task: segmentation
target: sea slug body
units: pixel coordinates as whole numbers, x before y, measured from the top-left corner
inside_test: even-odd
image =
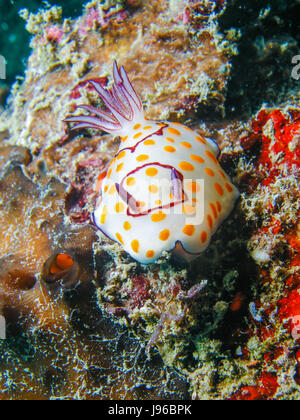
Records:
[[[95,224],[105,235],[121,244],[126,251],[136,260],[145,264],[153,262],[163,254],[161,252],[174,250],[188,259],[192,258],[206,249],[214,232],[232,210],[239,193],[221,167],[217,159],[218,147],[211,139],[203,137],[188,127],[177,123],[149,121],[145,119],[141,100],[133,88],[123,67],[114,63],[113,75],[114,83],[111,89],[106,89],[96,81],[89,81],[106,105],[108,113],[88,105],[80,105],[91,114],[68,117],[65,121],[76,124],[71,129],[76,129],[86,127],[103,130],[121,137],[120,149],[111,162],[101,186],[101,190],[93,216]]]

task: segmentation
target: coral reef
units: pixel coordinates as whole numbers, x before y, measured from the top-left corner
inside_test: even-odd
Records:
[[[261,375],[256,379],[256,385],[245,385],[231,398],[236,399],[262,399],[292,396],[296,391],[298,362],[296,356],[300,342],[298,327],[300,309],[299,244],[299,197],[300,114],[299,109],[287,106],[282,109],[262,109],[252,123],[252,133],[241,139],[242,149],[250,151],[258,147],[260,151],[252,167],[245,170],[244,164],[239,168],[240,178],[245,187],[241,205],[242,210],[246,216],[246,222],[255,227],[248,244],[248,249],[257,266],[261,287],[260,294],[255,297],[250,310],[254,323],[247,332],[249,339],[241,349],[244,358],[261,366]],[[260,349],[256,348],[260,341]]]
[[[28,161],[27,157],[17,164],[13,160],[17,153],[24,157],[24,150],[15,150],[11,161],[6,158],[6,164],[2,171],[0,185],[1,236],[0,283],[0,313],[5,316],[7,324],[7,340],[1,342],[0,373],[0,398],[44,399],[53,398],[158,398],[169,398],[169,394],[178,398],[187,397],[187,384],[185,378],[179,376],[171,367],[166,369],[159,354],[153,357],[150,364],[138,340],[123,327],[119,326],[101,313],[96,303],[97,292],[92,280],[94,276],[92,245],[96,239],[93,228],[86,226],[73,226],[63,221],[65,187],[57,181],[49,179],[46,186],[33,183],[28,177],[24,167]]]
[[[168,8],[168,2],[155,1],[150,6],[147,2],[126,18],[125,25],[111,19],[108,26],[101,27],[98,10],[89,4],[83,17],[73,22],[67,20],[61,21],[61,10],[55,7],[37,15],[33,15],[24,10],[21,15],[27,19],[27,29],[35,35],[31,43],[34,50],[29,59],[26,78],[14,102],[14,119],[21,122],[10,128],[12,137],[19,143],[27,144],[30,137],[30,149],[43,156],[44,149],[62,138],[64,134],[64,127],[62,121],[72,108],[69,101],[70,90],[82,82],[82,78],[89,79],[110,74],[112,59],[120,57],[119,63],[125,66],[134,85],[141,94],[148,118],[159,119],[170,117],[174,120],[188,117],[189,112],[209,110],[216,115],[222,112],[225,99],[226,83],[229,74],[230,66],[215,24],[216,15],[212,12],[215,2],[208,2],[208,9],[197,26],[197,31],[185,24],[173,22],[177,14]],[[92,21],[89,26],[85,24],[91,10],[95,10]],[[73,105],[79,104],[85,100],[83,91],[81,97],[74,100]],[[46,127],[52,126],[51,132],[42,128],[46,117]],[[31,120],[25,118],[31,110],[34,110]],[[46,162],[51,170],[50,162]]]
[[[33,14],[23,11],[28,30],[32,33],[32,50],[24,80],[14,85],[6,107],[0,116],[0,314],[4,316],[7,324],[6,340],[0,340],[0,399],[241,399],[300,399],[299,203],[299,95],[288,88],[275,106],[266,105],[245,121],[223,119],[229,97],[232,105],[234,92],[226,95],[236,37],[219,32],[218,25],[238,2],[206,1],[92,1],[86,5],[83,15],[73,20],[61,18],[61,9],[55,7]],[[233,213],[214,236],[210,245],[198,259],[189,264],[164,253],[156,264],[142,265],[133,260],[119,246],[97,232],[90,219],[107,165],[119,148],[119,138],[85,129],[75,134],[70,132],[63,120],[79,104],[101,105],[94,90],[87,87],[87,79],[95,78],[107,85],[113,59],[125,66],[145,105],[145,114],[149,118],[184,122],[202,135],[216,139],[221,150],[220,162],[241,192],[241,198]],[[198,117],[211,116],[204,125]]]

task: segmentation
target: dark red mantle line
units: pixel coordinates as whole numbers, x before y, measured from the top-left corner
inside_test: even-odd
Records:
[[[170,126],[168,124],[164,123],[165,125],[160,128],[160,129],[155,132],[150,134],[139,141],[133,146],[131,147],[126,147],[118,151],[118,152],[114,157],[115,160],[117,157],[122,151],[129,150],[132,152],[130,153],[134,153],[139,144],[143,142],[150,137],[154,135],[158,135],[161,136],[163,135],[163,131],[166,127]]]
[[[126,175],[122,180],[120,185],[121,185],[124,190],[123,184],[126,178],[140,170],[148,166],[158,166],[169,169],[172,171],[173,168],[179,176],[183,186],[183,182],[184,178],[183,175],[177,169],[170,165],[165,165],[158,162],[151,162],[138,167],[133,170],[127,174]],[[184,203],[187,199],[186,195],[183,188],[182,189],[182,195],[185,197],[181,200],[176,202],[174,201],[170,203],[163,206],[158,206],[154,208],[152,208],[145,212],[136,214],[130,213],[129,207],[128,205],[127,212],[127,216],[138,217],[147,215],[151,212],[155,210],[170,208],[174,207],[175,205]],[[122,200],[126,203],[127,205],[126,201]],[[120,198],[122,199],[121,195]]]

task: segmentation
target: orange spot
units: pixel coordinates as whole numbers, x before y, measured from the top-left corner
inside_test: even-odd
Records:
[[[222,208],[220,203],[219,202],[218,200],[216,203],[216,206],[219,213],[221,212]]]
[[[115,185],[112,185],[109,190],[109,194],[112,195],[116,193],[117,192],[116,187]]]
[[[216,220],[218,216],[217,214],[217,211],[214,204],[212,203],[208,204],[210,205],[212,211],[215,218]]]
[[[120,172],[122,169],[124,165],[124,163],[121,163],[117,166],[116,171],[116,172]]]
[[[140,128],[141,126],[141,124],[137,123],[139,124],[134,125],[133,129],[135,129],[135,130]]]
[[[232,192],[233,190],[233,188],[229,185],[231,184],[226,183],[225,186],[228,192]]]
[[[216,163],[218,163],[217,159],[215,157],[212,152],[211,152],[208,150],[206,150],[205,153],[208,157]]]
[[[199,163],[203,163],[205,162],[203,158],[197,155],[192,154],[191,156],[190,154],[190,158],[195,161]]]
[[[50,268],[51,275],[52,274],[56,274],[61,272],[67,270],[71,269],[74,264],[74,262],[71,256],[67,254],[63,253],[61,253],[57,255]]]
[[[216,175],[215,174],[213,170],[209,168],[205,168],[204,171],[207,175],[212,176]]]
[[[234,312],[240,310],[244,302],[246,297],[245,296],[242,292],[237,292],[230,306],[230,310]]]
[[[120,160],[121,159],[126,155],[126,151],[122,150],[124,151],[122,151],[117,155],[116,159]]]
[[[213,225],[213,221],[211,216],[209,215],[207,215],[207,219],[209,227],[212,229]]]
[[[108,191],[109,187],[109,185],[106,185],[104,188],[104,192],[106,193]]]
[[[156,213],[155,213],[151,216],[151,220],[154,222],[159,222],[165,219],[166,218],[166,214],[160,211]]]
[[[144,141],[144,145],[148,146],[149,145],[154,145],[157,143],[152,139],[148,139]]]
[[[125,205],[121,202],[119,202],[115,205],[115,209],[116,213],[122,213],[125,209]]]
[[[58,267],[57,266],[55,263],[55,261],[54,261],[51,266],[50,269],[50,273],[53,274],[57,274],[62,272],[63,270]]]
[[[123,228],[127,231],[131,229],[131,225],[127,220],[125,223],[124,221]]]
[[[181,145],[182,146],[186,148],[192,148],[192,145],[188,142],[182,142],[180,143]]]
[[[214,186],[217,193],[221,196],[224,194],[223,188],[219,185],[221,184],[215,183]]]
[[[186,204],[188,205],[183,205],[182,209],[184,214],[190,215],[195,213],[195,209],[196,210],[194,206],[190,205]]]
[[[146,161],[145,160],[149,159],[149,156],[145,154],[141,154],[143,155],[140,155],[135,159],[140,162],[142,161]]]
[[[145,207],[146,203],[147,202],[142,201],[138,201],[137,204],[138,207],[140,208]]]
[[[203,231],[201,234],[201,239],[202,243],[205,243],[207,240],[207,235],[206,231]]]
[[[109,170],[107,174],[107,178],[110,178],[112,172],[112,168],[110,169]]]
[[[167,131],[171,134],[175,135],[179,135],[178,136],[182,134],[176,129],[172,127],[168,127]]]
[[[150,185],[149,188],[150,193],[157,193],[159,189],[158,188],[156,185]]]
[[[183,233],[189,236],[192,236],[195,232],[195,226],[193,225],[185,225],[183,229]]]
[[[169,229],[164,229],[166,230],[161,231],[159,235],[159,239],[162,241],[164,241],[168,240],[169,236],[170,236],[170,232]]]
[[[123,142],[127,142],[126,141],[128,138],[128,136],[124,136],[126,137],[121,137],[121,141]]]
[[[162,203],[162,201],[160,200],[156,200],[155,203],[157,205],[161,205]]]
[[[133,137],[135,139],[136,139],[142,135],[142,132],[140,132],[136,133]]]
[[[107,173],[105,170],[104,172],[100,173],[99,177],[98,175],[97,183],[95,189],[96,192],[99,192],[101,188],[102,183],[104,178],[106,177]]]
[[[179,163],[179,166],[182,170],[187,171],[192,171],[194,170],[194,166],[192,164],[188,162],[183,161]]]
[[[206,142],[204,138],[200,136],[196,136],[196,140],[202,143],[202,144],[206,144]]]
[[[169,137],[166,137],[166,141],[173,143],[175,142],[175,140]]]
[[[165,146],[164,149],[166,152],[174,153],[176,150],[173,146]]]
[[[156,168],[147,168],[145,172],[147,176],[153,176],[157,175],[158,171]]]
[[[107,213],[107,207],[105,206],[104,205],[101,216],[100,217],[100,224],[105,224]]]
[[[194,193],[198,192],[200,189],[200,187],[198,183],[196,182],[191,182],[187,184],[187,189],[190,191]]]
[[[145,126],[144,128],[145,130],[150,129],[153,127],[151,126]]]
[[[153,258],[155,254],[156,253],[152,250],[148,250],[146,253],[146,257],[149,258]]]
[[[134,252],[137,253],[139,252],[139,244],[140,246],[138,239],[137,241],[136,239],[131,242],[131,247]]]
[[[192,132],[195,131],[190,128],[186,126],[182,125],[181,125],[184,129],[188,131]]]
[[[128,186],[132,186],[135,185],[136,181],[137,180],[133,177],[128,177],[130,178],[127,178],[126,182]]]
[[[120,233],[116,233],[116,237],[119,242],[123,245],[124,245],[124,242],[122,236],[121,237]]]
[[[221,176],[225,179],[226,179],[226,177],[225,173],[221,170],[219,172]]]

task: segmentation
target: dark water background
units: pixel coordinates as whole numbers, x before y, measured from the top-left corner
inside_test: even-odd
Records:
[[[63,17],[75,17],[81,14],[83,5],[83,4],[87,3],[81,0],[58,0],[47,2],[36,0],[0,0],[0,54],[5,57],[7,63],[6,72],[6,83],[10,84],[13,83],[17,75],[23,75],[27,58],[30,52],[29,44],[31,35],[25,30],[25,22],[18,14],[19,10],[26,8],[31,12],[36,12],[41,8],[45,8],[48,4],[61,6],[63,10]]]

